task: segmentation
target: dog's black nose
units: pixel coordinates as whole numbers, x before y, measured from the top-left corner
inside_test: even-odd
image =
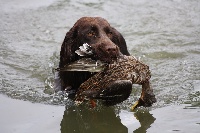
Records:
[[[117,57],[119,55],[119,51],[117,46],[115,45],[106,45],[105,48],[105,50],[109,56],[113,57]]]
[[[118,50],[116,48],[112,47],[108,48],[106,51],[109,53],[114,53]]]

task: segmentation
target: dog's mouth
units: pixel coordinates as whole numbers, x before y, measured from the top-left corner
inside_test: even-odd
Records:
[[[86,43],[83,44],[83,45],[79,47],[79,49],[74,52],[79,55],[81,58],[71,63],[66,65],[62,68],[58,68],[55,70],[60,71],[88,71],[93,73],[94,72],[100,72],[109,64],[111,64],[117,60],[117,59],[121,54],[122,53],[111,55],[107,54],[107,55],[102,51],[98,51],[98,54],[95,49],[94,51],[93,48],[91,46]]]
[[[91,46],[86,43],[83,44],[83,45],[79,47],[79,49],[75,51],[75,53],[82,57],[89,58],[90,58],[97,61],[98,60],[99,60],[104,63],[108,63],[108,64],[116,60],[117,60],[118,56],[119,58],[120,53],[118,52],[111,54],[105,52],[105,51],[97,49],[93,49]]]
[[[99,55],[101,56],[97,56],[97,59],[104,63],[110,64],[111,63],[116,60],[117,60],[118,56],[103,56]]]

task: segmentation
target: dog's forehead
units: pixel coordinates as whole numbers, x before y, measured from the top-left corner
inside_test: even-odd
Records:
[[[102,25],[106,26],[110,26],[111,25],[107,22],[108,21],[103,18],[99,17],[84,17],[82,18],[81,18],[77,21],[75,25],[79,25],[80,27],[80,25],[84,27],[87,26],[98,26],[96,25],[100,26],[104,26]]]

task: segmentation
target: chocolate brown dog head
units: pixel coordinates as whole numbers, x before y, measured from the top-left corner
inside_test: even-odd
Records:
[[[129,55],[125,41],[121,34],[114,28],[110,26],[110,25],[105,19],[98,17],[83,17],[78,20],[66,35],[65,39],[62,46],[60,55],[61,55],[60,59],[61,57],[60,67],[67,64],[63,62],[67,62],[69,63],[79,59],[78,55],[75,54],[75,51],[79,49],[79,46],[83,45],[85,43],[89,44],[92,48],[94,52],[93,58],[106,62],[110,62],[113,58],[117,58],[120,52],[125,55]]]
[[[89,17],[86,17],[79,19],[75,25],[76,27],[77,25],[77,35],[81,42],[88,43],[92,48],[94,52],[94,56],[98,59],[102,61],[109,62],[114,58],[117,58],[119,55],[120,51],[118,46],[114,43],[116,36],[116,32],[105,19],[97,17],[93,18]]]

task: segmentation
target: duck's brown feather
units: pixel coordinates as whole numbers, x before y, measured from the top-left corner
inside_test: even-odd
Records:
[[[132,56],[128,56],[122,55],[116,60],[106,66],[104,70],[96,74],[83,83],[81,84],[75,97],[75,102],[77,105],[81,104],[84,100],[90,97],[90,94],[87,93],[87,95],[85,94],[86,90],[87,92],[91,92],[91,95],[93,95],[92,91],[93,92],[100,92],[107,88],[108,85],[117,80],[129,80],[133,83],[131,84],[140,84],[140,85],[146,82],[148,82],[151,77],[151,73],[148,66],[138,60],[134,57]]]

